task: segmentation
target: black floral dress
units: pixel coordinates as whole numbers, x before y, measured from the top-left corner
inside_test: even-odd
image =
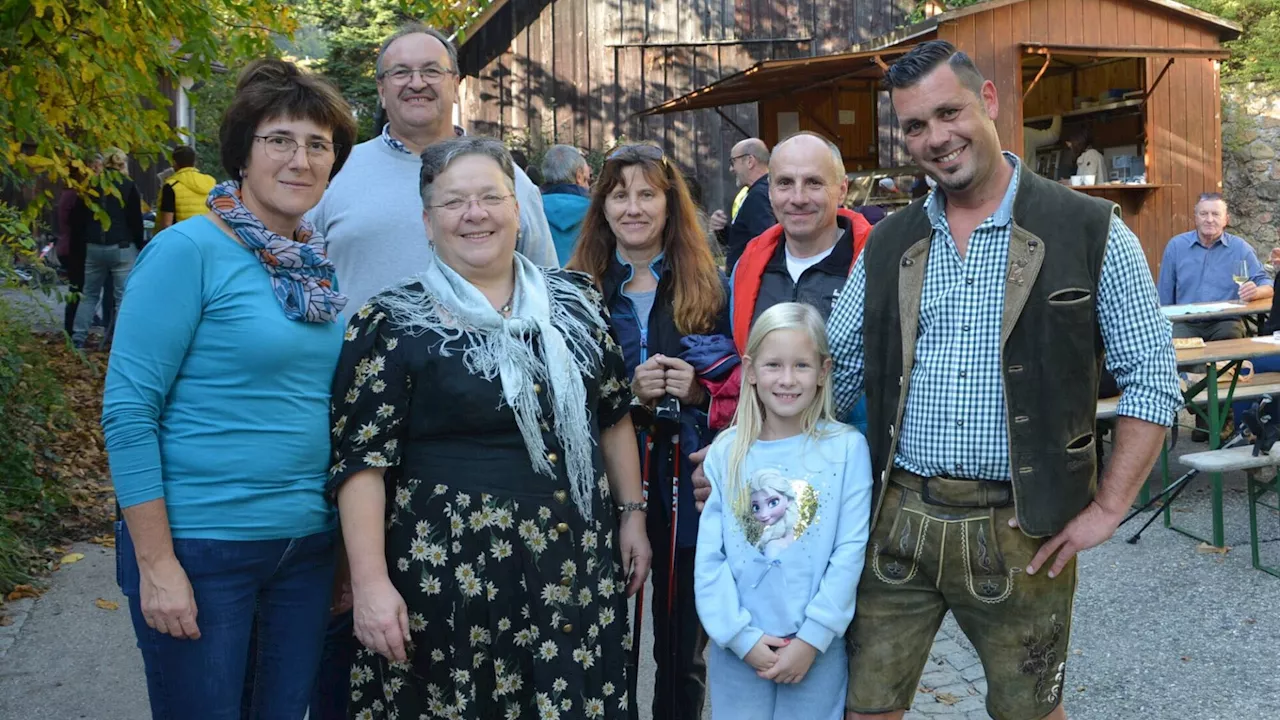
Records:
[[[585,378],[598,482],[590,523],[574,506],[543,378],[535,378],[549,459],[556,470],[555,479],[534,472],[512,410],[503,401],[501,382],[469,374],[460,351],[444,357],[438,351],[441,338],[430,330],[417,336],[393,328],[377,297],[358,311],[349,325],[334,384],[333,407],[334,463],[329,487],[333,494],[351,474],[372,467],[386,467],[386,555],[390,578],[407,603],[411,633],[409,662],[396,664],[362,648],[351,669],[351,715],[361,720],[439,718],[624,718],[630,712],[626,662],[631,645],[615,512],[599,446],[599,432],[627,416],[631,399],[621,351],[608,332],[598,332],[604,362]],[[599,313],[599,298],[584,276],[566,273],[593,298]]]

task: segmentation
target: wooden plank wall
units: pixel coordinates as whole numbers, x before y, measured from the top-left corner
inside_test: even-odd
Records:
[[[1022,152],[1021,42],[1114,46],[1156,46],[1220,48],[1217,34],[1209,27],[1148,3],[1137,3],[1126,0],[1030,0],[957,19],[940,27],[937,34],[971,53],[978,68],[997,85],[1000,107],[997,123],[1004,148]],[[1148,100],[1145,126],[1148,142],[1146,156],[1149,183],[1173,185],[1147,192],[1134,190],[1110,191],[1105,196],[1121,202],[1127,222],[1140,239],[1152,272],[1158,275],[1161,256],[1169,238],[1193,227],[1191,213],[1199,193],[1221,189],[1221,125],[1217,67],[1213,61],[1202,59],[1178,59]],[[1149,87],[1165,64],[1166,59],[1146,58],[1145,81]]]
[[[472,132],[507,138],[513,133],[543,135],[548,141],[601,149],[618,138],[660,141],[680,168],[700,182],[707,208],[726,207],[736,191],[727,163],[732,145],[744,136],[712,109],[636,120],[635,113],[745,69],[762,60],[846,51],[851,44],[878,36],[904,22],[913,0],[857,0],[835,3],[824,0],[512,0],[463,45],[460,62],[465,78],[460,102],[463,124]],[[755,103],[721,108],[722,112],[748,133],[758,134]]]

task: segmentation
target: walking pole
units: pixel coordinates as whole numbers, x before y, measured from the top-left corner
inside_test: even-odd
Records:
[[[673,439],[673,462],[671,496],[671,512],[669,546],[669,578],[666,602],[670,664],[667,672],[670,709],[670,719],[675,720],[679,704],[676,690],[677,680],[677,663],[679,655],[678,639],[679,635],[678,621],[673,612],[674,600],[677,592],[676,547],[678,520],[680,465],[681,450],[680,443],[680,427],[677,423],[676,433]]]
[[[633,620],[633,626],[632,647],[630,657],[632,671],[628,680],[629,696],[633,712],[637,707],[637,692],[638,674],[640,665],[639,658],[641,650],[641,636],[644,602],[644,585],[642,584],[636,595],[635,616]],[[653,446],[653,442],[647,433],[642,433],[643,443],[645,451],[642,473],[642,501],[647,502],[649,491],[649,479]]]

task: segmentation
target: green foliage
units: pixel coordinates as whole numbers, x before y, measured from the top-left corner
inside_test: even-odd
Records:
[[[242,66],[228,67],[226,72],[216,73],[189,92],[195,115],[195,124],[197,167],[203,172],[213,176],[220,181],[230,179],[221,163],[218,132],[223,115],[233,96],[237,78]]]
[[[215,60],[235,65],[243,58],[259,56],[269,45],[271,32],[290,33],[295,25],[290,11],[275,0],[138,0],[104,2],[100,0],[15,0],[0,4],[0,182],[28,188],[41,179],[49,186],[68,184],[89,191],[89,181],[77,179],[95,153],[112,146],[121,149],[147,164],[177,139],[177,132],[168,125],[169,104],[158,79],[188,77],[198,81],[210,76]],[[36,218],[52,198],[52,190],[35,194],[34,201],[21,208],[21,226],[0,234],[0,253],[21,252]],[[106,189],[112,178],[99,174],[92,186]]]
[[[377,54],[383,40],[406,21],[419,21],[449,34],[464,26],[489,4],[489,0],[299,0],[296,8],[300,16],[316,26],[325,39],[327,54],[315,67],[334,82],[352,106],[357,116],[360,139],[369,138],[376,132],[373,122],[378,106],[375,72]]]
[[[945,10],[950,10],[977,4],[987,0],[917,0],[912,11],[907,17],[906,24],[912,24],[921,22],[926,19],[926,12],[932,9],[937,10],[940,5],[945,5]]]
[[[52,518],[71,502],[65,490],[59,483],[47,482],[38,469],[38,453],[48,452],[49,438],[70,421],[58,377],[24,320],[18,316],[17,307],[0,298],[0,447],[6,448],[0,455],[0,592],[29,579],[26,572],[35,548],[48,538]]]
[[[1280,87],[1280,0],[1182,0],[1188,5],[1233,21],[1241,25],[1244,30],[1240,38],[1225,45],[1233,55],[1222,66],[1222,83],[1258,82],[1270,87]]]

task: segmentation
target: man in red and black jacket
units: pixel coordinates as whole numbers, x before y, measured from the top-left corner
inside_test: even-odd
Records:
[[[751,324],[770,306],[783,302],[803,302],[814,306],[826,319],[872,228],[861,214],[838,207],[847,194],[848,184],[840,151],[833,143],[815,133],[801,132],[776,145],[769,162],[769,192],[771,204],[779,223],[750,241],[732,273],[732,320],[734,341],[740,353],[744,352]]]

